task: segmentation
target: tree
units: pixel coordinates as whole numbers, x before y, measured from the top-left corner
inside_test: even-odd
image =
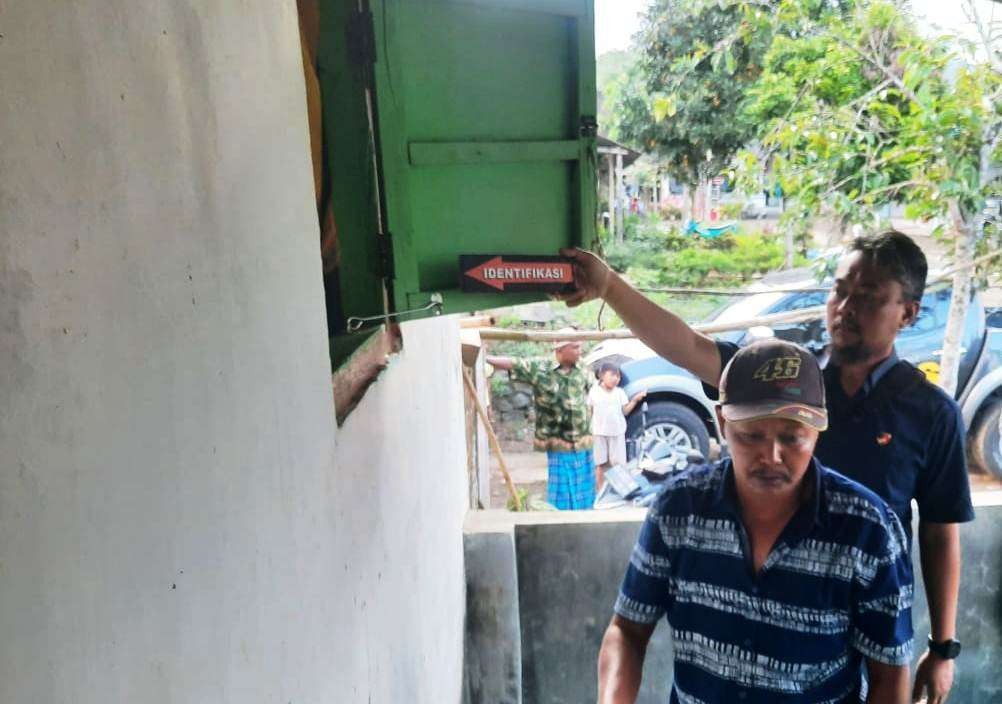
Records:
[[[734,155],[758,134],[759,123],[745,110],[749,88],[759,80],[764,56],[776,35],[797,35],[804,21],[824,24],[847,14],[857,0],[654,0],[644,16],[638,36],[639,60],[622,84],[617,107],[616,129],[620,137],[643,151],[656,151],[665,159],[673,176],[688,186],[693,199],[696,188],[731,165]]]
[[[596,63],[596,82],[598,90],[598,112],[597,116],[600,134],[619,142],[618,121],[615,109],[624,89],[628,84],[628,76],[638,56],[631,50],[614,50],[599,56]]]
[[[746,88],[758,78],[761,58],[767,46],[767,37],[738,31],[744,16],[739,5],[711,1],[655,0],[644,16],[638,36],[640,56],[623,85],[617,105],[617,131],[621,138],[642,150],[656,152],[666,161],[670,174],[690,187],[691,204],[697,187],[729,165],[735,153],[746,144],[754,132],[754,125],[743,118],[741,109]]]
[[[746,118],[767,126],[762,136],[763,153],[743,155],[747,174],[759,174],[766,165],[777,175],[790,204],[783,222],[789,227],[801,226],[822,211],[831,211],[848,224],[862,224],[872,230],[878,225],[878,208],[890,203],[905,202],[909,216],[938,220],[937,234],[953,245],[957,269],[940,373],[941,385],[952,393],[956,384],[959,342],[970,294],[977,222],[990,180],[987,165],[998,148],[998,76],[988,64],[973,64],[959,53],[957,43],[947,38],[927,39],[920,35],[908,15],[895,3],[879,0],[857,6],[844,22],[818,24],[799,14],[800,31],[776,38],[765,57],[763,75],[751,90],[746,108]],[[781,3],[790,16],[797,17],[796,0]]]

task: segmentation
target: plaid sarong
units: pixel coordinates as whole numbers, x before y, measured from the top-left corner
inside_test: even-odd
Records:
[[[595,481],[591,450],[567,451],[552,451],[547,451],[548,467],[548,502],[559,510],[571,510],[592,509],[595,498]]]

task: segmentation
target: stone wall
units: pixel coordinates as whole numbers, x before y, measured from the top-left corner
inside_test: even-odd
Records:
[[[533,395],[531,385],[517,381],[507,381],[492,391],[492,406],[496,418],[502,422],[508,422],[518,420],[523,420],[531,423],[533,414]]]

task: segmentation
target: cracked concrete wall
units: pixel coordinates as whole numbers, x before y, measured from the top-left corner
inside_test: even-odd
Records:
[[[466,499],[460,381],[413,383],[415,373],[435,378],[458,366],[458,331],[449,319],[406,326],[405,350],[340,432],[334,428],[319,251],[295,2],[254,0],[232,3],[35,0],[0,4],[0,628],[0,701],[33,704],[458,701],[462,635],[462,516]],[[413,429],[428,416],[439,421],[440,436],[418,440]],[[431,401],[400,396],[434,387]]]

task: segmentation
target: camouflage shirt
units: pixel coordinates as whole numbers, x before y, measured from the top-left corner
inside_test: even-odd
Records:
[[[561,370],[559,364],[551,360],[516,359],[511,371],[511,378],[531,384],[533,390],[535,413],[535,425],[534,448],[541,450],[570,451],[590,449],[592,445],[590,422],[590,409],[587,403],[587,396],[591,381],[590,374],[580,364],[569,370]]]

